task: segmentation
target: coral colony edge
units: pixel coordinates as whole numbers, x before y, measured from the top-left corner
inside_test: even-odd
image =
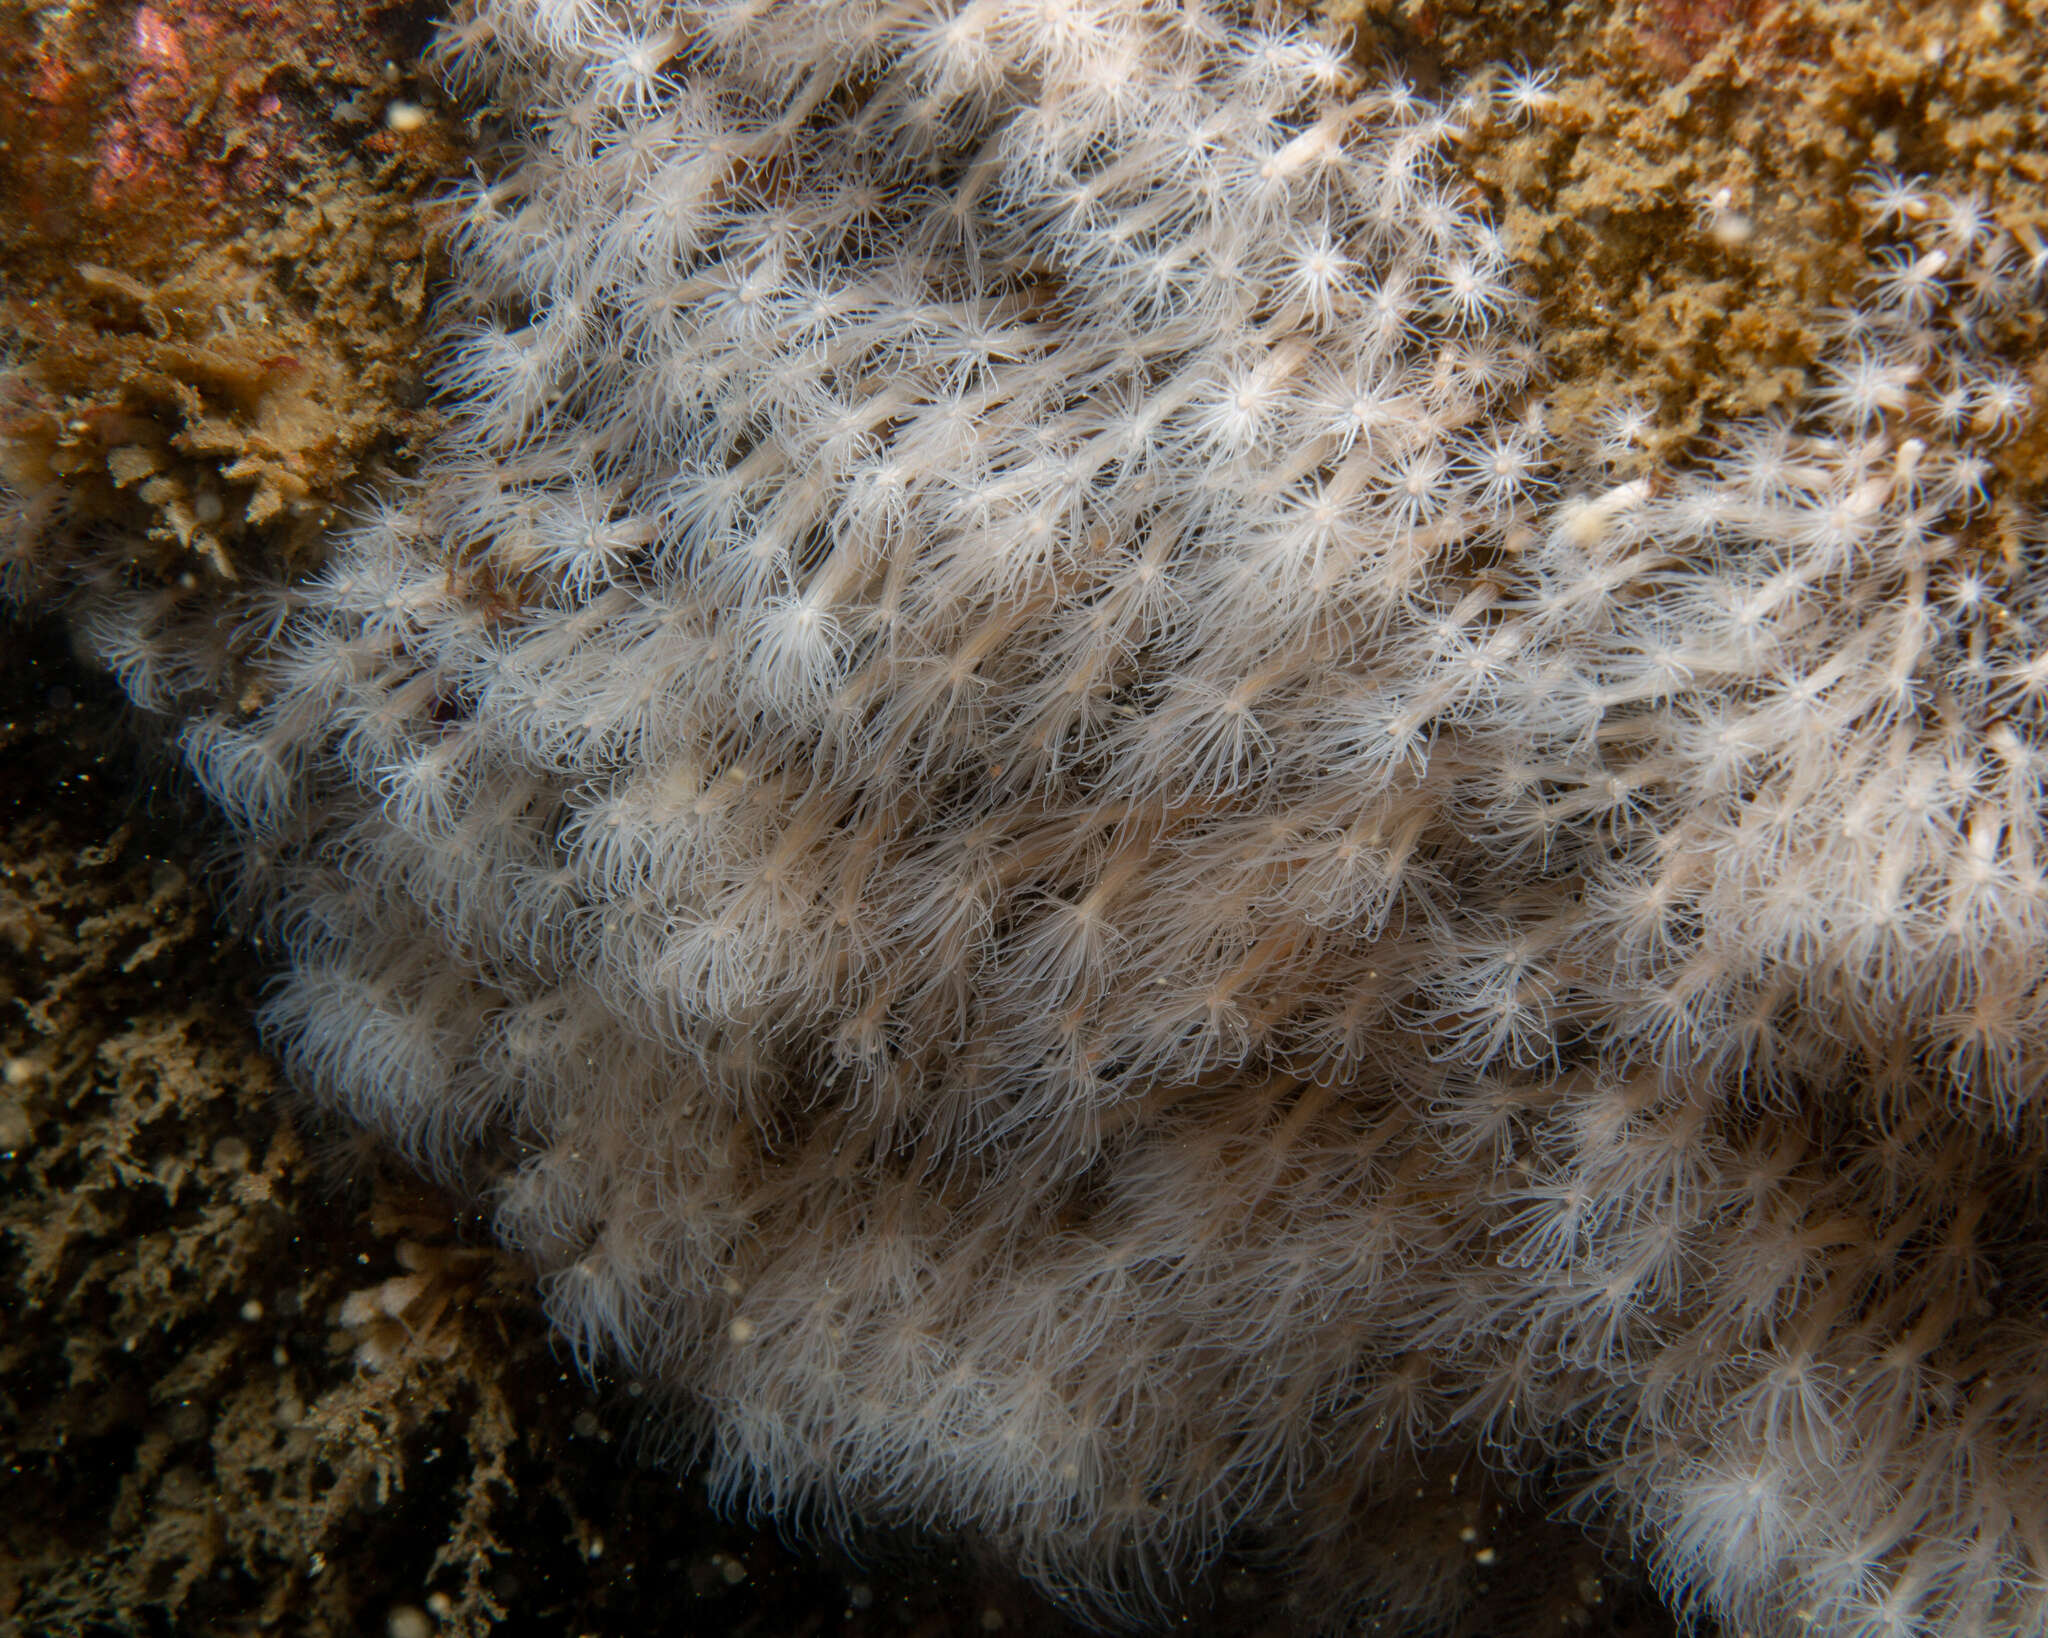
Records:
[[[828,1533],[876,1521],[971,1535],[1089,1614],[1142,1624],[1226,1541],[1283,1542],[1322,1607],[1448,1630],[1459,1591],[1370,1550],[1426,1465],[1567,1474],[1588,1521],[1636,1540],[1676,1609],[1746,1629],[1836,1635],[2048,1633],[2048,1124],[2048,544],[1987,453],[2033,413],[2013,356],[2035,344],[2048,254],[2031,228],[1880,169],[1863,186],[1871,266],[1804,401],[1657,460],[1627,405],[1590,430],[1546,421],[1533,309],[1513,261],[1451,162],[1464,123],[1544,116],[1541,79],[1507,73],[1439,102],[1273,16],[1191,0],[746,0],[691,8],[619,0],[482,0],[445,25],[440,65],[517,129],[502,172],[458,190],[441,372],[453,430],[301,583],[245,594],[232,623],[25,522],[6,559],[15,599],[58,598],[137,703],[182,716],[184,756],[239,838],[240,889],[287,956],[265,1026],[302,1086],[491,1205],[500,1234],[534,1261],[560,1335],[673,1394],[724,1496]]]

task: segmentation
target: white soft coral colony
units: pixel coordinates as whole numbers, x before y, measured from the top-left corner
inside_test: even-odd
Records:
[[[2048,1632],[2048,1334],[2041,1321],[2048,617],[2036,544],[1980,452],[2027,411],[1990,351],[2038,303],[2040,267],[1978,207],[1874,180],[1898,223],[1805,411],[1731,429],[1693,462],[1646,471],[1630,413],[1567,458],[1527,401],[1534,323],[1501,243],[1445,161],[1460,118],[1313,39],[1198,0],[749,0],[688,9],[618,0],[484,0],[444,35],[446,67],[518,122],[514,163],[462,193],[446,384],[457,428],[412,485],[346,539],[263,661],[268,703],[188,730],[193,765],[238,822],[291,965],[269,1026],[322,1099],[493,1194],[503,1235],[538,1259],[558,1326],[691,1406],[725,1490],[829,1529],[880,1519],[974,1532],[1049,1585],[1129,1616],[1231,1534],[1315,1550],[1409,1494],[1417,1457],[1469,1451],[1517,1472],[1563,1454],[1688,1610],[1827,1634]]]

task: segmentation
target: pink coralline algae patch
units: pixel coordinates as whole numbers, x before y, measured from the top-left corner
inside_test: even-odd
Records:
[[[186,119],[197,98],[191,60],[179,27],[154,7],[143,6],[135,13],[129,41],[134,70],[118,98],[121,111],[109,122],[95,152],[95,170],[89,196],[100,209],[110,209],[131,184],[160,185],[174,166],[208,198],[217,199],[223,194],[228,176],[220,165],[190,165],[194,155]],[[219,26],[202,12],[189,12],[184,21],[206,47],[218,44]]]
[[[58,57],[47,55],[39,59],[27,93],[30,100],[45,106],[63,101],[76,77],[67,65]]]
[[[137,11],[134,26],[134,39],[137,50],[141,56],[181,75],[189,74],[189,63],[176,29],[153,8],[144,7]]]
[[[193,98],[193,64],[175,25],[153,6],[140,6],[130,38],[138,70],[121,91],[121,114],[111,120],[97,146],[91,200],[103,211],[118,202],[122,190],[134,182],[157,182],[164,166],[180,166],[190,159],[190,140],[181,122]],[[209,195],[219,195],[218,177],[200,174]]]
[[[1749,50],[1773,50],[1784,42],[1757,38],[1774,33],[1770,26],[1778,9],[1774,0],[1654,0],[1643,9],[1635,29],[1636,42],[1646,58],[1669,78],[1680,78],[1717,50],[1736,43]]]

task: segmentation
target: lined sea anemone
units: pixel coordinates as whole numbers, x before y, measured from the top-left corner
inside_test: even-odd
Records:
[[[2046,1629],[2039,1169],[2048,942],[2041,534],[1982,454],[2026,415],[2025,383],[1998,362],[2039,309],[2041,266],[1984,206],[1871,182],[1893,232],[1816,393],[1691,461],[1652,459],[1633,402],[1573,430],[1544,413],[1533,301],[1450,153],[1468,122],[1545,112],[1548,85],[1526,72],[1440,103],[1272,16],[1191,0],[747,0],[690,8],[614,0],[484,0],[442,36],[448,72],[493,97],[517,135],[503,174],[462,187],[442,375],[454,429],[408,484],[348,535],[245,664],[256,683],[184,728],[188,762],[238,832],[249,893],[287,957],[267,1026],[302,1086],[493,1206],[579,1356],[616,1358],[674,1395],[725,1495],[828,1532],[878,1520],[975,1535],[1090,1613],[1139,1622],[1227,1541],[1280,1542],[1335,1586],[1330,1607],[1450,1620],[1351,1543],[1443,1464],[1575,1471],[1686,1612],[1829,1633],[2022,1633]],[[87,594],[95,640],[124,677],[188,638],[148,600]]]

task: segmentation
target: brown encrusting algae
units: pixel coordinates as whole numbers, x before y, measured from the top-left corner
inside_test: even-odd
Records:
[[[33,502],[24,526],[121,537],[145,576],[215,582],[306,565],[351,493],[404,457],[430,427],[417,363],[434,243],[419,203],[470,151],[468,133],[415,70],[427,30],[418,8],[330,3],[38,6],[11,0],[0,8],[0,189],[9,203],[10,231],[0,242],[7,377],[0,403],[0,477]]]
[[[1541,296],[1556,403],[1584,415],[1622,399],[1652,410],[1656,449],[1667,454],[1734,415],[1789,405],[1803,392],[1829,340],[1828,315],[1854,298],[1872,219],[1858,204],[1859,179],[1875,166],[1926,179],[1932,193],[1976,198],[2029,240],[2048,231],[2048,144],[2038,86],[2043,51],[2041,7],[1999,4],[1680,2],[1462,7],[1423,0],[1332,6],[1386,52],[1420,56],[1448,78],[1527,71],[1547,117],[1475,133],[1467,160],[1475,180],[1498,201],[1503,232]],[[2037,484],[2046,472],[2038,419],[1996,455],[2004,473]]]
[[[1091,1616],[1252,1632],[1334,1624],[1446,1634],[1652,1630],[1624,1553],[1682,1618],[1836,1638],[2048,1631],[2048,1281],[2039,1258],[2048,1048],[2048,663],[2041,8],[1658,0],[1628,7],[1346,3],[1340,36],[1252,6],[1101,0],[479,0],[451,11],[210,4],[6,9],[0,157],[28,230],[1,254],[14,330],[0,458],[15,509],[0,571],[171,730],[230,838],[216,879],[281,974],[261,1007],[279,1073],[239,1033],[252,979],[224,945],[215,984],[168,985],[208,933],[183,853],[136,815],[109,835],[45,780],[10,833],[9,1274],[28,1325],[6,1337],[13,1461],[37,1478],[0,1614],[29,1629],[647,1627],[650,1569],[756,1584],[763,1560],[658,1477],[605,1481],[601,1413],[523,1304],[530,1259],[561,1352],[653,1405],[722,1504],[822,1537],[962,1541]],[[740,1630],[1053,1622],[991,1571],[948,1596],[869,1582],[720,1608]],[[363,1167],[367,1194],[324,1191],[271,1076]],[[17,711],[11,756],[72,707]],[[380,1138],[451,1193],[381,1169]]]

